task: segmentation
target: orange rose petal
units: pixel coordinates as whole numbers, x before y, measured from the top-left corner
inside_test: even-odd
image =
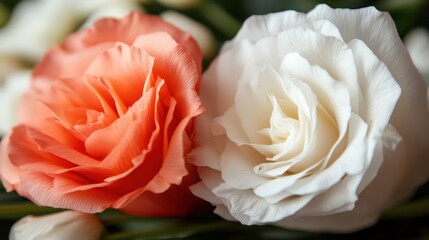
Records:
[[[0,174],[1,180],[3,184],[7,191],[12,191],[17,188],[19,188],[20,182],[19,173],[19,169],[13,165],[10,161],[9,157],[7,155],[7,147],[9,144],[9,137],[10,133],[1,140],[0,145]]]
[[[104,83],[105,81],[100,77],[86,75],[83,80],[88,87],[93,93],[94,96],[96,96],[101,105],[103,109],[103,111],[108,118],[115,119],[119,117],[117,113],[115,104],[114,100],[110,94],[107,87]]]
[[[130,163],[115,167],[109,164],[117,159],[122,159],[124,163],[129,162],[131,157],[141,153],[141,149],[139,145],[135,144],[131,144],[131,140],[127,140],[126,137],[130,137],[134,134],[130,131],[135,131],[138,127],[139,123],[134,122],[129,118],[120,118],[108,127],[97,130],[88,137],[85,143],[87,153],[96,159],[103,160],[102,165],[106,166],[109,165],[116,171],[120,171],[124,168],[129,168]],[[121,147],[125,147],[125,149],[120,149]],[[140,139],[132,139],[135,140],[142,140]]]
[[[192,147],[192,143],[185,131],[191,121],[195,116],[200,114],[203,110],[201,103],[199,101],[195,101],[196,105],[194,111],[186,117],[174,128],[174,132],[170,138],[167,152],[164,155],[164,160],[160,171],[151,181],[146,188],[150,192],[157,193],[165,192],[171,184],[179,185],[182,181],[183,176],[187,175],[188,173],[186,166],[185,154],[190,151]],[[166,123],[164,131],[164,137],[166,133],[169,123]],[[166,116],[166,122],[170,122],[169,115]]]
[[[93,213],[100,212],[111,206],[112,202],[118,197],[109,192],[96,189],[90,192],[78,191],[66,194],[61,194],[57,192],[53,185],[53,178],[41,173],[28,171],[28,172],[23,173],[21,178],[22,184],[28,192],[28,195],[32,196],[32,200],[40,205],[49,206],[56,208],[74,209],[82,212]]]
[[[162,140],[160,132],[163,126],[159,121],[159,119],[164,119],[164,117],[159,117],[160,115],[159,111],[162,111],[164,107],[160,99],[161,94],[160,93],[162,88],[166,88],[161,79],[155,85],[157,89],[158,94],[155,95],[157,99],[156,102],[157,106],[154,113],[147,113],[147,111],[141,111],[141,114],[147,119],[141,119],[143,123],[145,123],[155,116],[155,120],[156,128],[153,132],[148,142],[143,142],[143,146],[148,146],[143,150],[143,154],[145,154],[144,158],[137,158],[141,160],[139,162],[134,158],[132,162],[134,166],[130,168],[126,171],[120,174],[105,180],[108,181],[116,181],[122,178],[128,182],[132,182],[139,181],[138,178],[143,179],[144,178],[150,180],[159,171],[159,167],[164,164],[162,149],[164,147],[160,143]],[[144,125],[138,124],[143,128],[139,131],[133,131],[133,134],[138,134],[138,137],[149,133],[144,129]],[[186,175],[186,171],[182,172],[179,171],[175,173],[180,179],[185,175]],[[133,175],[136,175],[137,179],[132,181],[127,179],[131,178],[135,178]],[[154,170],[150,173],[147,173],[148,168],[152,168]],[[145,185],[141,185],[138,187],[142,187]],[[147,182],[141,180],[140,182]],[[147,176],[151,176],[148,179]],[[165,187],[164,189],[161,191],[165,191]],[[182,161],[182,165],[184,164]]]
[[[123,195],[114,202],[112,206],[113,208],[118,209],[124,208],[126,206],[130,204],[138,198],[142,193],[146,191],[144,188],[139,188],[135,190],[124,195]]]
[[[135,100],[136,100],[142,95],[136,95],[135,93],[138,89],[137,87],[131,88],[135,91],[133,92],[129,92],[129,94],[127,98],[123,98],[119,92],[118,94],[118,90],[120,91],[127,92],[127,90],[124,86],[128,85],[126,84],[120,84],[118,85],[123,87],[118,89],[114,85],[114,80],[107,77],[104,77],[100,78],[101,82],[106,86],[106,90],[108,91],[114,102],[117,115],[120,116],[124,115],[128,110],[128,107],[132,105],[135,101],[131,100],[131,99],[136,98]]]
[[[110,177],[104,180],[110,182],[115,181],[122,180],[131,174],[136,173],[140,179],[138,186],[143,188],[150,180],[159,170],[161,166],[163,161],[161,151],[162,153],[162,145],[160,141],[159,134],[160,130],[158,126],[149,136],[145,147],[142,151],[142,153],[136,156],[129,162],[133,165],[126,169],[125,169],[120,173],[114,176]],[[112,163],[116,164],[121,163],[123,159],[118,159]],[[141,127],[137,133],[142,133]],[[148,165],[147,168],[143,166]],[[146,172],[149,170],[148,174]]]
[[[52,112],[52,114],[60,125],[66,129],[73,127],[76,123],[80,123],[86,120],[87,112],[88,111],[84,108],[76,107],[62,107],[61,104],[55,104],[55,105],[48,102],[44,104],[49,107]]]
[[[99,159],[103,159],[103,165],[108,165],[112,159],[112,157],[105,159],[109,154],[112,154],[112,150],[120,143],[124,136],[125,131],[130,128],[136,118],[135,111],[137,110],[133,110],[145,104],[139,104],[136,102],[130,109],[126,114],[116,120],[110,125],[105,128],[98,130],[94,132],[87,138],[85,142],[85,146],[87,153],[95,158]],[[154,93],[149,93],[142,98],[139,102],[149,102],[153,101],[154,97]],[[146,108],[151,106],[142,106],[143,110],[148,112],[148,114],[153,113],[153,110]],[[136,150],[129,154],[141,154],[141,149]],[[133,144],[128,144],[131,146],[138,146],[139,145]],[[115,151],[119,151],[119,149]]]
[[[12,130],[9,140],[10,140],[7,150],[8,156],[12,164],[21,170],[32,170],[46,172],[53,172],[69,168],[75,166],[75,165],[69,162],[65,161],[58,160],[58,158],[51,154],[39,150],[37,144],[32,140],[27,127],[22,125],[19,125]]]
[[[96,95],[94,93],[92,89],[88,86],[84,80],[85,76],[84,77],[72,78],[64,78],[55,80],[55,82],[51,83],[50,91],[44,97],[45,102],[53,102],[57,104],[58,98],[67,98],[71,104],[71,106],[78,106],[83,108],[96,110],[99,111],[103,111],[102,106]]]
[[[133,12],[123,19],[106,18],[96,21],[91,28],[89,28],[78,34],[74,34],[65,39],[64,43],[62,44],[63,48],[71,52],[80,51],[94,45],[97,45],[104,42],[122,42],[126,44],[131,45],[138,36],[148,34],[154,32],[165,32],[172,36],[175,41],[184,46],[188,52],[196,62],[200,63],[202,60],[202,53],[198,45],[191,35],[180,30],[176,27],[164,21],[158,16],[144,15],[137,12]],[[128,31],[124,31],[125,28]]]
[[[154,116],[156,115],[155,108],[157,97],[159,90],[163,85],[160,82],[158,89],[151,89],[142,96],[142,98],[135,102],[128,112],[108,127],[95,132],[89,137],[85,143],[87,152],[91,154],[98,154],[105,157],[101,165],[107,168],[117,169],[118,173],[125,171],[131,167],[130,157],[140,155],[149,142],[151,134],[155,131]],[[126,154],[130,156],[128,158],[118,157],[118,154]],[[137,130],[131,128],[142,128]]]
[[[77,137],[72,134],[72,132],[60,125],[57,120],[53,117],[49,118],[44,119],[44,123],[40,126],[34,127],[36,130],[56,140],[59,144],[66,145],[73,149],[80,152],[84,152],[85,150],[84,145]]]
[[[153,74],[165,79],[167,85],[173,96],[179,92],[188,89],[195,89],[199,79],[198,65],[192,57],[188,53],[184,47],[180,45],[169,35],[164,32],[157,32],[139,36],[133,43],[132,45],[143,49],[156,59],[156,62],[153,68]]]
[[[194,117],[200,115],[203,111],[204,113],[205,109],[200,100],[198,93],[194,90],[185,90],[176,94],[175,98],[178,103],[178,107],[180,110],[182,115],[187,116],[192,116]]]
[[[86,140],[85,144],[87,153],[99,159],[103,159],[102,165],[108,168],[116,169],[120,172],[130,167],[130,158],[118,158],[118,154],[125,154],[130,155],[130,157],[138,155],[142,153],[142,149],[147,143],[149,138],[148,135],[154,130],[153,120],[147,119],[144,123],[145,130],[138,133],[136,132],[138,128],[142,127],[142,122],[135,122],[136,114],[142,111],[146,111],[147,117],[154,113],[152,101],[153,102],[155,98],[155,93],[152,91],[144,95],[142,99],[135,103],[125,115],[118,119],[109,126],[95,132]],[[121,159],[124,163],[119,166],[115,166],[117,159]],[[131,136],[133,139],[128,140]]]
[[[36,128],[47,123],[44,120],[37,124],[35,124],[32,116],[36,115],[40,117],[44,115],[50,118],[55,116],[57,122],[61,124],[64,128],[69,129],[80,123],[86,123],[89,114],[91,114],[92,109],[102,110],[102,105],[98,100],[94,93],[85,86],[80,79],[61,79],[56,81],[47,88],[32,92],[26,95],[24,106],[35,106],[34,108],[26,109],[25,114],[29,112],[35,114],[30,116],[25,116],[24,119],[29,118],[31,119],[31,123],[27,124]],[[103,125],[110,124],[115,116],[109,114],[105,119],[104,117]],[[75,136],[81,140],[86,137],[81,135],[83,133],[73,132]],[[44,99],[37,100],[41,94]],[[79,94],[85,95],[85,99],[82,98]],[[40,81],[35,83],[40,84]]]
[[[128,171],[123,173],[119,175],[105,180],[106,181],[110,181],[119,187],[118,191],[125,193],[128,193],[140,189],[144,191],[145,187],[153,178],[158,172],[161,166],[162,162],[162,157],[160,157],[159,153],[161,150],[159,139],[153,137],[150,147],[152,151],[145,151],[140,158],[136,161],[132,171]]]
[[[52,116],[52,112],[46,105],[39,101],[39,99],[34,95],[30,92],[25,93],[22,97],[17,107],[17,124],[24,124],[28,126],[35,127],[41,126],[41,125],[45,124],[45,118]],[[36,118],[33,116],[39,116]]]
[[[178,216],[187,214],[195,211],[201,204],[201,200],[197,200],[192,195],[188,188],[192,184],[196,183],[198,180],[198,176],[194,175],[192,177],[191,183],[185,183],[180,187],[171,184],[167,189],[165,187],[161,194],[155,194],[149,191],[147,187],[143,188],[139,188],[134,191],[124,195],[116,201],[112,207],[124,210],[129,213],[144,216]],[[160,198],[167,198],[163,201],[153,201],[150,197],[155,195],[159,195]],[[138,170],[130,174],[135,176],[137,180],[139,171]],[[169,205],[176,205],[175,209],[171,209]],[[188,176],[182,177],[182,179],[187,179],[190,177]],[[131,178],[126,178],[123,180],[134,180]],[[180,199],[179,195],[188,199]],[[171,192],[165,196],[164,192]],[[172,203],[177,201],[178,204]],[[171,203],[166,203],[167,201]],[[153,180],[151,180],[151,184]],[[177,191],[177,193],[173,192]]]
[[[26,93],[21,99],[20,103],[18,105],[17,113],[18,123],[32,128],[37,129],[41,132],[54,138],[59,142],[66,145],[73,147],[75,149],[84,149],[81,141],[69,131],[59,124],[55,117],[51,109],[38,99],[40,98],[35,89],[31,89],[30,92]]]
[[[104,83],[115,101],[117,110],[119,115],[123,115],[131,105],[141,97],[144,83],[150,75],[154,59],[142,50],[119,43],[115,47],[105,52],[95,59],[87,69],[86,74],[97,76],[107,79]]]
[[[128,184],[127,186],[129,187],[127,191],[135,191],[135,189],[144,189],[147,183],[151,181],[153,177],[157,174],[161,166],[163,161],[162,156],[162,146],[159,132],[161,131],[158,126],[152,133],[148,142],[145,148],[140,155],[133,158],[131,162],[133,166],[121,173],[110,177],[105,179],[105,181],[112,182],[122,182],[123,184],[129,182],[137,184],[132,185]],[[118,161],[114,162],[118,164]]]
[[[159,172],[152,180],[147,186],[147,190],[156,193],[160,193],[165,191],[172,184],[178,185],[181,183],[183,176],[187,175],[185,153],[189,152],[192,147],[192,143],[189,138],[185,132],[185,128],[186,128],[192,116],[189,116],[179,124],[176,128],[172,137],[170,141],[170,145],[166,155],[164,158],[163,164]]]
[[[176,109],[176,105],[177,103],[174,98],[170,97],[168,105],[170,105],[169,106],[165,119],[164,123],[163,136],[163,156],[166,156],[169,148],[169,143],[174,130],[177,124],[174,114]]]
[[[87,122],[83,124],[78,124],[70,128],[70,131],[83,142],[94,132],[98,130],[106,127],[110,125],[114,120],[106,114],[89,110],[86,111],[87,117]]]
[[[115,42],[102,42],[97,45],[93,46],[88,46],[82,49],[78,52],[72,52],[67,49],[62,45],[53,47],[42,59],[35,67],[33,71],[33,76],[44,77],[49,79],[54,80],[62,78],[72,78],[79,77],[83,75],[87,67],[97,55],[114,46]]]
[[[68,146],[60,144],[54,139],[36,130],[29,128],[27,131],[28,136],[37,144],[38,150],[43,152],[50,153],[53,155],[76,165],[87,166],[94,166],[99,164],[99,161],[96,160],[80,152],[73,149]]]
[[[63,172],[62,174],[52,175],[51,176],[53,179],[53,186],[57,192],[61,194],[65,194],[74,192],[79,191],[86,191],[88,190],[104,188],[107,193],[109,191],[105,187],[112,184],[111,182],[105,182],[102,180],[106,172],[104,169],[100,169],[92,168],[85,167],[78,170]],[[86,171],[83,170],[86,169]]]
[[[182,186],[172,185],[169,189],[161,194],[157,194],[150,192],[145,192],[121,208],[122,211],[134,215],[151,217],[174,216],[184,216],[194,212],[197,209],[201,209],[207,206],[205,204],[202,200],[195,198],[189,190],[187,185]],[[119,205],[114,205],[115,207],[119,207]]]

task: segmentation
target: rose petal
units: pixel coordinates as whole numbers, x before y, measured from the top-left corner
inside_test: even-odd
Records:
[[[407,157],[408,165],[403,169],[410,178],[402,182],[401,188],[406,192],[418,185],[424,182],[429,174],[429,161],[426,161],[429,155],[429,142],[425,140],[429,134],[429,128],[425,127],[429,121],[429,111],[416,111],[416,109],[428,109],[426,98],[426,87],[424,82],[418,72],[413,65],[408,53],[401,40],[396,30],[395,24],[388,13],[379,12],[373,7],[365,8],[358,10],[336,10],[324,5],[319,5],[307,15],[313,20],[320,19],[325,19],[330,21],[337,26],[346,42],[356,39],[362,40],[387,67],[402,89],[402,94],[393,113],[391,121],[392,125],[395,126],[401,136],[406,139]],[[356,22],[359,24],[350,25],[349,22]],[[361,21],[355,21],[358,17]]]
[[[84,31],[83,34],[78,34],[72,35],[65,40],[63,46],[70,51],[74,52],[88,47],[89,46],[97,45],[102,42],[120,41],[130,46],[139,35],[146,35],[155,32],[165,32],[174,38],[174,40],[186,48],[186,52],[191,55],[195,62],[201,62],[202,58],[202,54],[197,44],[190,34],[188,34],[165,22],[158,16],[153,16],[141,14],[133,10],[128,16],[123,19],[106,18],[96,21],[91,28]],[[127,28],[126,32],[122,31]]]
[[[0,174],[1,180],[3,184],[7,191],[12,191],[16,189],[20,189],[20,187],[19,169],[16,167],[11,163],[7,153],[7,147],[9,142],[10,134],[4,136],[1,141],[0,144]]]
[[[267,36],[272,36],[276,34],[285,30],[301,26],[307,22],[306,14],[301,13],[294,11],[286,11],[288,12],[276,13],[272,13],[265,16],[259,16],[255,15],[250,17],[244,22],[239,31],[235,37],[231,42],[225,44],[222,51],[226,51],[232,48],[233,44],[237,44],[239,42],[245,40],[250,42],[255,43]]]
[[[151,74],[154,58],[140,49],[134,47],[130,47],[121,43],[117,43],[115,46],[97,57],[92,62],[88,67],[85,73],[90,75],[97,76],[105,79],[104,84],[114,100],[117,111],[119,115],[123,115],[133,103],[141,97],[145,83],[152,81]],[[105,66],[109,66],[107,70]]]
[[[47,78],[51,80],[61,78],[74,78],[82,76],[88,66],[96,56],[115,45],[115,42],[104,42],[97,45],[87,47],[78,52],[69,51],[66,47],[62,46],[54,46],[42,59],[39,64],[36,65],[33,72],[33,76],[38,76],[38,78]]]
[[[53,178],[41,173],[28,171],[23,174],[21,178],[22,183],[32,200],[38,204],[57,208],[78,209],[83,212],[92,213],[100,212],[111,205],[114,198],[109,192],[100,190],[93,190],[89,193],[85,191],[78,191],[66,194],[59,194],[53,186]]]

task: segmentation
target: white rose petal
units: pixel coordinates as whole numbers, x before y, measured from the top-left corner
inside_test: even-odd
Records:
[[[98,218],[94,215],[73,211],[65,211],[61,212],[37,217],[29,216],[23,218],[15,223],[11,229],[9,237],[10,240],[55,240],[59,239],[66,240],[73,240],[77,239],[82,240],[99,240],[102,232],[102,225]]]
[[[193,193],[216,206],[216,213],[227,219],[235,219],[244,224],[263,224],[270,223],[289,228],[345,232],[359,229],[374,223],[384,210],[407,197],[429,177],[429,140],[429,117],[426,88],[398,35],[393,21],[387,13],[382,13],[371,7],[357,10],[332,9],[325,5],[320,5],[307,14],[290,11],[251,17],[245,22],[235,38],[225,44],[219,55],[204,74],[201,89],[201,98],[207,110],[197,121],[196,147],[189,156],[190,161],[197,166],[202,181],[191,188]]]

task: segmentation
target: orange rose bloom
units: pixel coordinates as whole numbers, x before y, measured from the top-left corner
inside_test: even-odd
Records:
[[[101,19],[90,28],[70,36],[60,45],[52,48],[34,70],[31,86],[21,101],[18,110],[19,123],[2,142],[0,153],[0,168],[1,180],[8,191],[15,190],[40,205],[73,209],[89,213],[100,212],[107,208],[116,208],[132,214],[147,216],[178,216],[197,211],[202,202],[192,195],[187,187],[199,181],[195,169],[185,161],[185,155],[192,149],[193,119],[204,111],[198,93],[201,70],[202,54],[192,37],[157,17],[145,15],[135,12],[122,19]]]

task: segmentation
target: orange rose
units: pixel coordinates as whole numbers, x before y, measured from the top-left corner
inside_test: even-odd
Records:
[[[91,28],[71,35],[61,45],[53,47],[45,56],[34,71],[30,89],[21,100],[18,111],[19,123],[2,142],[0,154],[0,172],[2,181],[8,191],[14,190],[41,205],[73,209],[89,213],[100,212],[107,208],[116,208],[132,214],[148,216],[173,216],[184,215],[196,210],[201,203],[187,188],[199,180],[195,169],[185,162],[185,155],[192,149],[193,119],[204,111],[198,93],[201,69],[202,54],[192,37],[155,16],[143,15],[135,12],[122,19],[101,19]]]

